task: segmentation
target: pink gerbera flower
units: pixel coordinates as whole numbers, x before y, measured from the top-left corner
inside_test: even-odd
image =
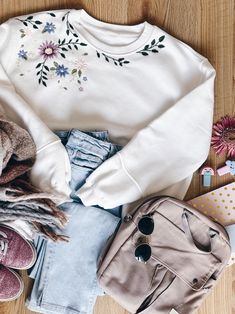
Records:
[[[228,157],[235,157],[235,117],[232,117],[226,116],[222,118],[219,121],[214,124],[213,129],[211,144],[215,151],[217,155],[224,154],[228,153],[227,154]]]
[[[57,56],[58,50],[59,49],[58,45],[54,43],[51,41],[49,42],[48,41],[44,42],[39,48],[39,51],[40,55],[44,57],[44,59],[52,58],[56,56]]]

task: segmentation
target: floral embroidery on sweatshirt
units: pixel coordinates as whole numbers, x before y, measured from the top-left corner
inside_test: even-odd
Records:
[[[63,40],[59,39],[57,43],[50,41],[46,41],[42,43],[39,47],[39,54],[43,59],[43,61],[37,64],[36,67],[38,70],[36,74],[38,77],[38,83],[43,85],[47,88],[48,72],[51,71],[55,71],[55,73],[61,77],[65,77],[70,71],[73,76],[76,72],[78,75],[77,83],[81,84],[80,80],[82,73],[81,69],[74,68],[70,70],[69,68],[64,65],[54,61],[54,67],[49,68],[46,63],[51,59],[57,59],[58,55],[59,55],[66,60],[66,55],[68,51],[74,49],[79,50],[78,46],[86,46],[88,45],[82,42],[78,39],[72,39],[68,40],[64,39]],[[87,53],[82,55],[88,55]]]
[[[70,82],[73,81],[79,86],[79,91],[84,91],[83,85],[88,79],[85,73],[88,66],[85,59],[88,54],[85,50],[79,48],[89,45],[81,40],[78,33],[76,33],[76,29],[72,24],[70,20],[70,11],[68,11],[62,15],[61,22],[64,23],[66,36],[62,39],[60,38],[55,39],[52,35],[56,35],[57,28],[56,23],[56,14],[52,12],[45,13],[44,18],[49,15],[49,20],[43,22],[40,18],[30,15],[25,18],[15,18],[19,21],[26,27],[19,30],[22,38],[28,35],[29,37],[33,35],[33,32],[40,32],[45,39],[41,42],[37,49],[37,52],[30,52],[29,47],[25,47],[22,45],[17,54],[19,62],[22,62],[28,60],[30,55],[40,56],[41,60],[36,65],[36,75],[38,82],[38,84],[47,87],[49,80],[57,78],[59,83],[65,82],[65,78],[70,78]],[[157,39],[152,39],[151,43],[144,46],[144,48],[135,52],[144,56],[148,56],[152,53],[158,53],[160,49],[165,47],[162,43],[165,38],[165,34]],[[132,62],[124,57],[117,57],[95,50],[96,55],[98,59],[103,60],[110,64],[121,67],[126,66]],[[71,64],[71,58],[68,66],[65,62],[61,62],[61,57],[66,60],[68,52],[74,50],[76,50],[80,56]],[[64,89],[68,89],[68,87],[64,87]]]

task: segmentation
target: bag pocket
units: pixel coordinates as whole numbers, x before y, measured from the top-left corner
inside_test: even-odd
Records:
[[[154,289],[146,298],[140,306],[136,312],[136,314],[141,313],[141,314],[149,312],[150,314],[153,310],[152,307],[158,299],[171,285],[175,279],[176,278],[175,274],[172,273],[164,267],[162,265],[162,269],[157,274],[159,283],[155,285]],[[163,274],[165,275],[161,276],[161,272],[165,273]]]
[[[133,313],[135,312],[147,296],[152,293],[152,289],[158,285],[164,276],[164,274],[167,270],[159,272],[158,264],[154,259],[150,259],[147,264],[138,262],[135,257],[135,244],[133,240],[136,234],[136,230],[134,230],[130,236],[121,245],[115,255],[113,255],[110,262],[102,272],[97,276],[102,287],[105,287],[105,292],[115,298],[115,300],[128,310]]]
[[[212,275],[221,265],[221,261],[209,252],[205,252],[199,249],[189,241],[184,231],[168,219],[161,213],[155,212],[153,217],[155,225],[154,232],[151,237],[152,240],[150,244],[152,248],[152,258],[167,268],[194,290],[200,290]]]

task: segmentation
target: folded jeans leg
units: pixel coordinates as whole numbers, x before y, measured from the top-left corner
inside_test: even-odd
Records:
[[[72,178],[71,183],[73,202],[62,204],[61,207],[69,216],[69,222],[62,234],[70,236],[69,243],[46,241],[41,249],[42,255],[35,270],[32,270],[32,276],[35,280],[32,291],[27,303],[30,309],[44,313],[69,313],[73,314],[78,313],[91,314],[97,295],[103,294],[97,283],[96,274],[98,257],[107,240],[115,231],[120,221],[119,213],[121,208],[107,210],[97,207],[85,207],[76,196],[75,192],[82,186],[89,175],[94,170],[105,160],[121,148],[107,142],[107,133],[95,132],[84,133],[78,130],[71,130],[64,138],[64,142],[70,159],[72,170]]]

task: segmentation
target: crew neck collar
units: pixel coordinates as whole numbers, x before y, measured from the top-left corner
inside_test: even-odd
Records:
[[[92,46],[96,49],[105,53],[117,55],[121,55],[131,53],[137,51],[148,41],[152,34],[154,27],[146,21],[135,25],[122,25],[109,23],[101,21],[91,16],[83,9],[79,10],[73,10],[72,12],[74,21],[73,22],[75,27],[80,35]],[[97,29],[99,33],[102,30],[104,36],[106,31],[110,36],[111,32],[118,40],[118,35],[122,36],[124,32],[124,36],[129,33],[136,37],[129,42],[122,45],[119,43],[112,42],[112,44],[108,44],[103,41],[98,39],[96,34],[88,30],[88,27],[95,29]],[[126,38],[128,39],[128,34]]]

